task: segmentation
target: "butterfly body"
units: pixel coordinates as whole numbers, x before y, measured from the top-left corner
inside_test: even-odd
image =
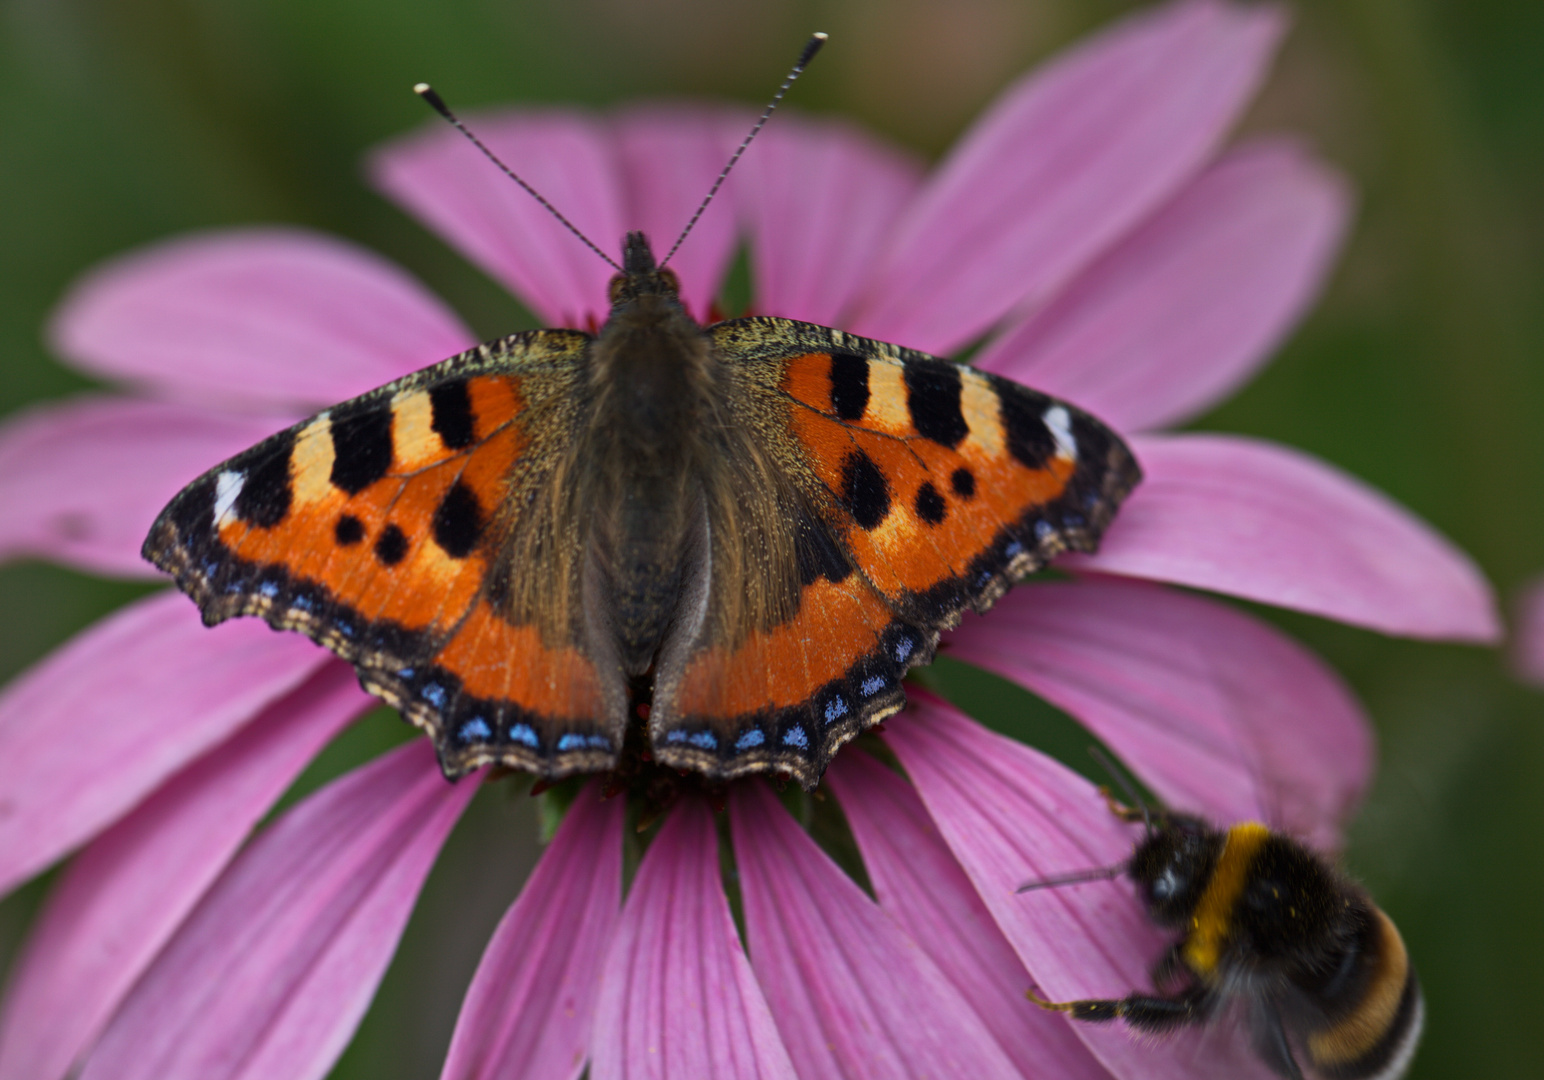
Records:
[[[1090,550],[1140,473],[1120,439],[1078,409],[963,365],[806,323],[760,317],[701,326],[681,306],[672,273],[657,268],[645,238],[630,233],[607,320],[597,336],[551,329],[496,340],[313,417],[211,470],[176,497],[154,525],[144,552],[198,602],[208,623],[246,614],[307,634],[357,666],[362,684],[432,734],[448,776],[494,761],[551,777],[615,768],[631,725],[642,724],[639,687],[650,697],[645,743],[657,762],[719,780],[756,771],[786,772],[812,787],[839,745],[903,705],[902,676],[931,657],[940,632],[995,601],[1015,580],[1066,549]]]

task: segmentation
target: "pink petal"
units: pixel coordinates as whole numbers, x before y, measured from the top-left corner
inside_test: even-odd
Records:
[[[901,761],[943,837],[997,923],[1044,994],[1055,1000],[1120,996],[1151,985],[1146,971],[1167,943],[1146,920],[1128,882],[1099,882],[1018,894],[1015,889],[1028,880],[1118,863],[1128,857],[1139,829],[1117,821],[1094,786],[1029,747],[994,734],[929,695],[913,693],[914,709],[887,723],[884,737]],[[1246,1040],[1223,1019],[1220,1031],[1169,1036],[1159,1045],[1114,1025],[1072,1024],[1072,1030],[1113,1074],[1126,1080],[1194,1080],[1204,1077],[1268,1077],[1268,1073],[1245,1045]]]
[[[32,408],[0,428],[0,558],[36,555],[90,572],[122,577],[156,577],[160,574],[140,556],[140,548],[157,514],[181,488],[214,465],[283,427],[285,419],[217,413],[184,405],[92,396]]]
[[[800,830],[764,784],[753,781],[733,788],[731,821],[752,964],[800,1076],[866,1078],[1015,1077],[1019,1075],[985,1025],[944,976],[892,918],[880,909]]]
[[[0,891],[6,891],[118,819],[165,780],[298,685],[330,659],[329,654],[295,635],[275,633],[254,620],[241,620],[213,629],[204,628],[194,604],[178,593],[160,593],[127,606],[77,636],[8,686],[0,698]]]
[[[755,312],[834,326],[844,325],[844,313],[890,237],[892,226],[921,183],[922,167],[918,160],[845,123],[779,115],[739,164],[730,186],[738,185],[743,216],[750,230]]]
[[[438,120],[417,133],[388,143],[373,154],[372,173],[376,186],[416,215],[530,306],[546,325],[580,327],[603,318],[608,308],[607,284],[614,271],[553,218],[551,214],[489,162],[457,132]],[[550,110],[472,115],[466,123],[508,165],[609,256],[620,261],[620,243],[627,228],[639,224],[628,219],[620,161],[606,122],[578,111]]]
[[[1259,818],[1299,835],[1324,851],[1339,847],[1339,828],[1359,800],[1374,766],[1372,733],[1355,698],[1335,672],[1307,650],[1261,622],[1215,602],[1152,585],[1111,578],[1020,588],[1002,600],[987,619],[968,618],[950,638],[950,654],[1013,679],[1079,719],[1138,773],[1167,804],[1225,822]]]
[[[673,813],[643,858],[606,965],[595,1027],[593,1079],[679,1077],[796,1079],[794,1068],[743,951],[721,885],[717,832],[711,812],[697,799],[688,799]]]
[[[226,1080],[232,1078],[304,1080],[325,1076],[368,1006],[438,849],[478,785],[475,779],[452,785],[444,781],[427,740],[416,740],[322,789],[261,834],[217,883],[129,997],[88,1060],[82,1080]]]
[[[1082,405],[1118,429],[1127,431],[1182,422],[1228,396],[1261,365],[1315,297],[1339,249],[1351,202],[1344,180],[1288,140],[1258,140],[1227,155],[1087,271],[1049,305],[995,341],[974,363]]]
[[[464,1001],[442,1076],[443,1080],[512,1080],[576,1077],[583,1071],[590,1045],[596,996],[600,989],[602,965],[620,913],[623,799],[600,800],[594,783],[579,796],[517,900],[502,919],[485,952]]]
[[[619,144],[631,225],[646,232],[658,259],[663,261],[754,120],[752,112],[731,108],[650,106],[630,109],[617,116],[613,126]],[[741,190],[738,177],[724,185],[669,264],[681,279],[682,297],[689,311],[700,321],[707,321],[737,243],[736,206]]]
[[[95,270],[73,288],[54,316],[51,335],[59,353],[82,369],[117,380],[149,385],[165,396],[217,403],[262,403],[288,410],[333,404],[468,348],[476,341],[453,313],[409,275],[381,257],[330,236],[291,228],[263,227],[197,234],[131,253]]]
[[[1063,565],[1184,584],[1316,614],[1392,634],[1488,643],[1500,637],[1500,625],[1491,588],[1468,555],[1392,500],[1337,469],[1296,450],[1243,437],[1215,435],[1147,436],[1129,440],[1147,475],[1108,532],[1097,556],[1068,557]]]
[[[964,137],[903,219],[847,330],[945,354],[972,341],[1015,307],[1041,301],[1174,194],[1209,157],[1260,81],[1285,23],[1278,9],[1201,0],[1187,0],[1129,17],[1016,84]]]
[[[1109,1077],[1063,1019],[1026,1005],[1025,993],[1033,983],[940,835],[913,789],[897,774],[860,751],[849,749],[837,757],[825,777],[839,798],[881,907],[917,942],[979,1015],[1023,1076]]]
[[[1515,609],[1516,613],[1511,654],[1513,671],[1524,681],[1544,687],[1544,578],[1532,582],[1519,592]]]
[[[249,831],[327,741],[371,703],[345,665],[331,665],[221,745],[174,776],[74,860],[51,893],[14,972],[0,1019],[0,1080],[58,1080],[90,1044],[127,992],[245,839]]]

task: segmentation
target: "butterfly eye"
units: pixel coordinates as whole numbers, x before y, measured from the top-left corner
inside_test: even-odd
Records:
[[[662,268],[656,271],[672,293],[680,294],[680,284],[679,279],[675,272],[671,269],[666,268]]]

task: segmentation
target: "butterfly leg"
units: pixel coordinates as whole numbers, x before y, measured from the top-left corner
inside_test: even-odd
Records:
[[[1040,998],[1032,990],[1026,994],[1030,1001],[1046,1009],[1065,1013],[1073,1019],[1088,1022],[1105,1022],[1121,1018],[1133,1027],[1146,1032],[1163,1032],[1200,1023],[1209,1016],[1215,1003],[1214,993],[1206,987],[1194,986],[1173,997],[1133,994],[1121,999],[1091,999],[1062,1002],[1053,1002]]]

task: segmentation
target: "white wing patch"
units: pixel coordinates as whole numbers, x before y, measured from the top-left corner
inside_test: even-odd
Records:
[[[216,495],[213,515],[216,531],[232,520],[234,507],[245,483],[245,473],[226,469],[216,476]]]
[[[1078,454],[1077,444],[1071,430],[1071,418],[1065,407],[1058,404],[1047,409],[1042,418],[1057,444],[1059,456],[1075,461]]]

